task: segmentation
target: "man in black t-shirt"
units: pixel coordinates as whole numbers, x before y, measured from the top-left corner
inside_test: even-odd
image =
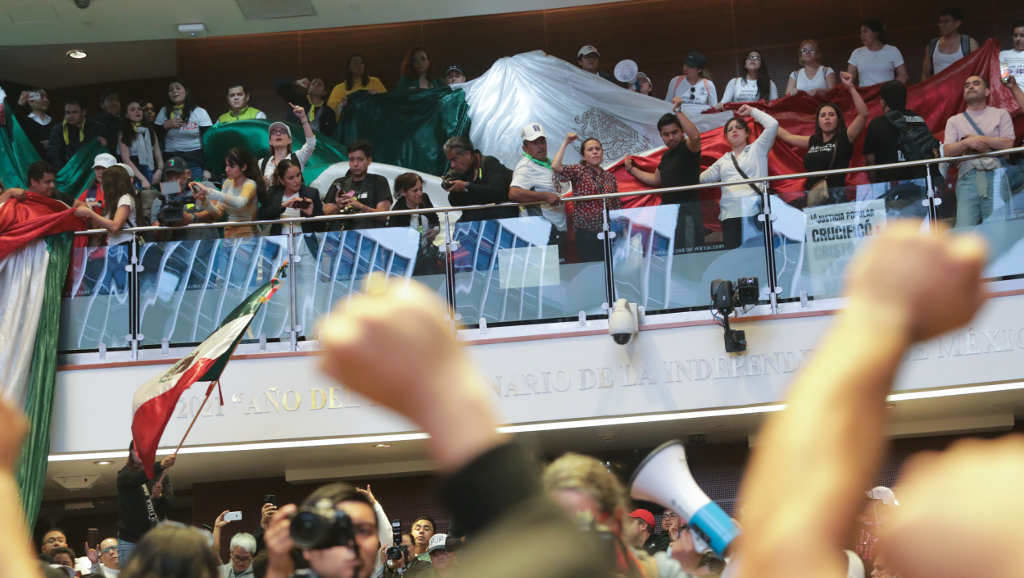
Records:
[[[884,115],[890,111],[902,111],[905,117],[917,117],[916,113],[906,109],[906,100],[907,94],[905,85],[898,81],[891,81],[884,84],[879,91],[883,107],[883,115],[872,119],[868,126],[863,147],[864,161],[866,165],[887,164],[906,161],[899,147],[899,131]],[[870,180],[877,183],[925,178],[925,169],[921,167],[913,167],[869,172]]]
[[[677,96],[673,101],[675,114],[667,113],[660,118],[657,125],[661,136],[667,148],[657,169],[654,173],[644,171],[634,166],[631,159],[627,157],[624,164],[627,172],[645,185],[653,187],[671,187],[693,185],[699,183],[700,153],[701,147],[699,130],[686,116],[681,109],[682,100]],[[679,248],[692,248],[704,241],[703,217],[697,191],[665,193],[662,197],[662,204],[678,204],[679,210],[674,245]]]
[[[389,211],[393,202],[389,183],[385,177],[368,173],[368,168],[372,161],[373,147],[368,141],[358,141],[350,146],[348,154],[349,170],[344,177],[337,179],[332,183],[323,199],[324,215],[362,213],[377,213]],[[343,221],[341,226],[337,222],[329,224],[328,230],[376,228],[385,226],[384,218],[362,218]]]
[[[444,152],[449,162],[449,168],[443,177],[442,186],[449,194],[449,203],[453,207],[494,203],[498,204],[509,202],[509,193],[513,172],[494,157],[482,155],[480,151],[474,149],[470,138],[463,136],[450,137],[444,145]],[[518,216],[518,207],[510,206],[462,212],[459,222],[514,218]]]

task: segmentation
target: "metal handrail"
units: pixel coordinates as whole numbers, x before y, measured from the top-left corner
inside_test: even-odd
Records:
[[[563,202],[589,201],[646,195],[662,195],[668,193],[694,191],[725,186],[738,186],[761,183],[873,171],[881,171],[904,168],[924,167],[944,163],[958,163],[968,160],[1004,156],[1024,152],[1024,146],[985,153],[875,165],[761,177],[749,179],[633,191],[588,195],[584,197],[567,197]],[[118,233],[137,233],[157,231],[201,229],[215,229],[238,226],[332,222],[359,219],[380,219],[395,215],[432,214],[470,211],[505,207],[540,206],[544,202],[510,203],[470,205],[457,207],[445,207],[337,215],[331,215],[236,222],[196,223],[178,227],[150,226],[123,228]],[[76,237],[110,233],[105,229],[90,229],[75,232]]]

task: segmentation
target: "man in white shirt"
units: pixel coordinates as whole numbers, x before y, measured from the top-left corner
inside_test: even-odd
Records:
[[[982,77],[975,75],[968,77],[964,84],[964,97],[967,107],[965,111],[949,118],[945,127],[944,150],[945,156],[971,155],[1009,148],[1014,144],[1014,130],[1012,120],[1006,110],[986,106],[990,92],[987,82]],[[972,227],[988,220],[992,216],[994,208],[1004,206],[1009,194],[1009,186],[1002,162],[997,158],[990,157],[963,161],[959,165],[959,171],[956,187],[957,208],[956,227]],[[999,196],[1000,200],[994,203],[994,196]]]
[[[540,206],[535,205],[521,208],[521,215],[541,215],[553,225],[551,244],[556,244],[566,230],[566,216],[561,201],[561,186],[548,158],[546,135],[539,123],[531,123],[522,128],[523,157],[515,167],[509,193],[510,200],[520,203],[543,202]]]
[[[1013,49],[1001,51],[999,56],[1000,62],[1008,67],[1010,74],[1016,79],[1018,86],[1024,86],[1024,21],[1018,21],[1013,24],[1012,33]]]
[[[93,562],[91,572],[92,576],[102,576],[106,578],[118,578],[120,569],[117,538],[110,537],[100,541],[98,552],[96,553],[97,559]]]
[[[906,84],[908,77],[903,55],[897,47],[885,43],[885,29],[880,21],[873,19],[868,19],[861,24],[860,31],[862,46],[853,51],[848,61],[849,66],[848,71],[858,82],[858,86],[865,87],[883,83],[894,79]]]

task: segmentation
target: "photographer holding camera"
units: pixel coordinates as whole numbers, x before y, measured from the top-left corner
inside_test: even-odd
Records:
[[[442,188],[449,193],[449,203],[453,207],[494,203],[509,203],[509,190],[512,179],[512,171],[506,167],[495,157],[483,155],[479,150],[475,150],[469,138],[465,136],[453,136],[445,142],[443,149],[450,165],[442,180]],[[459,220],[461,222],[510,218],[518,217],[518,207],[494,207],[496,208],[463,212]]]
[[[377,517],[370,498],[349,484],[333,483],[319,488],[307,497],[298,508],[293,504],[284,505],[274,515],[264,538],[268,554],[267,578],[281,578],[313,575],[322,578],[368,578],[374,573],[376,560],[380,545]],[[295,547],[300,548],[313,573],[306,571],[294,572],[290,552]]]

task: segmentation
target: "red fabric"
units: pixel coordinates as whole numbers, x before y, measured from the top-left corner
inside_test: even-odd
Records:
[[[39,238],[67,231],[83,230],[86,223],[73,214],[73,210],[62,202],[26,190],[24,199],[12,198],[0,206],[0,259],[3,259]]]
[[[147,476],[151,479],[155,476],[154,467],[155,457],[159,442],[170,418],[181,395],[216,363],[217,359],[199,358],[181,375],[176,384],[165,392],[143,403],[134,413],[132,424],[132,434],[136,451],[143,464]],[[213,385],[206,391],[209,396]]]
[[[991,39],[976,51],[927,81],[908,87],[907,106],[925,119],[937,138],[942,141],[946,119],[964,110],[962,83],[970,76],[978,75],[987,80],[991,89],[990,106],[1007,109],[1014,118],[1018,135],[1024,132],[1024,117],[1009,90],[999,81],[999,43]],[[847,89],[840,85],[825,95],[815,96],[801,93],[756,105],[777,119],[782,127],[795,134],[811,135],[815,126],[815,114],[820,104],[833,101],[840,107],[848,124],[855,118],[856,113]],[[769,156],[769,175],[780,175],[804,172],[803,152],[778,141]],[[701,168],[705,169],[729,150],[721,128],[702,133]],[[700,191],[706,227],[719,231],[718,212],[719,189],[705,189]],[[803,179],[772,182],[772,191],[788,202],[804,196]],[[620,192],[641,191],[651,189],[627,174],[620,161],[608,169],[615,173]],[[869,120],[882,115],[882,109],[879,97],[880,85],[863,89],[861,93],[869,109]],[[660,161],[664,148],[649,155],[633,158],[634,164],[642,170],[653,172]],[[652,195],[640,195],[622,199],[625,207],[660,205],[660,198]],[[861,149],[866,128],[856,144],[850,167],[864,165]],[[867,182],[866,173],[854,173],[847,181],[853,185]],[[761,126],[753,123],[751,140],[761,133]],[[729,103],[726,108],[737,109],[743,103]]]

